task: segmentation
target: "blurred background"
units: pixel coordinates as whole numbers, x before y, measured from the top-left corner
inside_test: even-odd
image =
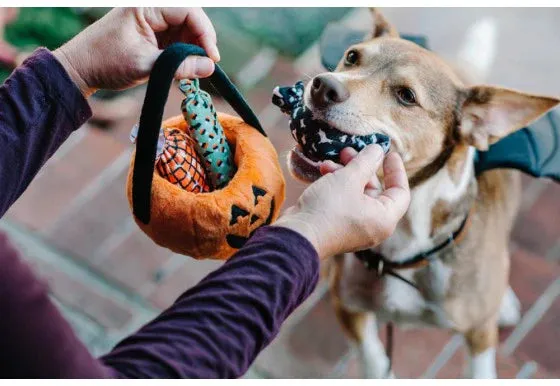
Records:
[[[131,129],[138,119],[145,88],[140,87],[123,93],[99,92],[91,101],[94,118],[70,138],[47,164],[20,199],[0,222],[0,228],[7,232],[40,274],[50,283],[52,296],[86,345],[96,354],[107,352],[120,338],[136,329],[174,301],[178,295],[220,264],[216,262],[196,262],[158,247],[139,231],[132,219],[124,193],[125,182],[132,146],[128,138]],[[367,10],[348,8],[211,8],[206,10],[217,29],[223,68],[242,89],[283,159],[292,145],[287,119],[269,102],[274,85],[286,85],[324,71],[320,64],[317,43],[323,29],[330,21],[367,29],[371,23]],[[523,207],[514,231],[511,282],[523,305],[524,318],[518,327],[502,331],[498,367],[500,377],[560,378],[560,220],[560,186],[523,176]],[[434,8],[386,8],[381,11],[402,33],[426,36],[431,49],[448,59],[455,58],[468,30],[482,20],[494,25],[498,33],[497,57],[489,75],[489,82],[530,92],[560,96],[560,9]],[[346,342],[331,310],[325,283],[321,282],[313,295],[288,321],[276,341],[261,354],[246,377],[272,378],[311,377],[330,378],[359,376],[354,354]],[[2,12],[0,19],[0,81],[4,81],[14,67],[39,45],[54,49],[104,14],[107,8],[24,8]],[[394,367],[397,377],[461,377],[465,354],[461,338],[442,331],[429,329],[404,331],[397,329]],[[165,116],[180,115],[180,94],[172,88]],[[295,201],[304,186],[287,177],[287,207]],[[231,111],[216,95],[214,100],[218,110]]]

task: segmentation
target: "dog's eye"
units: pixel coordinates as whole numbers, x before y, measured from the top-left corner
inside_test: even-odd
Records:
[[[350,50],[346,55],[345,60],[345,64],[348,65],[354,65],[358,63],[359,55],[359,53],[355,50]]]
[[[417,104],[416,97],[413,90],[407,87],[401,87],[396,90],[396,94],[398,101],[402,104],[406,106],[412,106]]]

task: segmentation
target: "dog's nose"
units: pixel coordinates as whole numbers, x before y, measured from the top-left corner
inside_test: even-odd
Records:
[[[347,88],[333,76],[329,75],[318,75],[313,79],[310,92],[313,103],[318,107],[325,107],[331,104],[344,102],[349,98],[350,94]]]

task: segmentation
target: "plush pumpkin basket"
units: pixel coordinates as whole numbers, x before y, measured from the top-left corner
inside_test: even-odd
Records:
[[[206,55],[203,49],[197,46],[179,43],[169,46],[158,58],[151,73],[142,110],[136,142],[136,150],[132,156],[127,185],[127,195],[136,223],[154,242],[175,252],[199,259],[227,259],[237,251],[260,226],[271,224],[277,217],[285,196],[285,183],[276,151],[267,137],[258,120],[242,96],[218,65],[210,79],[213,85],[241,118],[219,113],[218,118],[229,144],[234,151],[234,162],[237,169],[233,177],[225,187],[210,192],[198,193],[185,190],[159,175],[155,169],[157,142],[160,128],[177,130],[186,133],[188,128],[183,116],[173,117],[162,122],[163,110],[174,74],[181,62],[189,55]]]

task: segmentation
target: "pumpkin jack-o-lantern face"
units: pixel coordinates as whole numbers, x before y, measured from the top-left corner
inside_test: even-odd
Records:
[[[271,224],[275,209],[275,199],[265,189],[252,185],[253,200],[253,207],[248,207],[235,204],[231,205],[230,229],[230,233],[226,235],[226,240],[229,246],[233,248],[238,249],[242,247],[259,227]],[[239,229],[249,229],[249,235],[235,234]]]

